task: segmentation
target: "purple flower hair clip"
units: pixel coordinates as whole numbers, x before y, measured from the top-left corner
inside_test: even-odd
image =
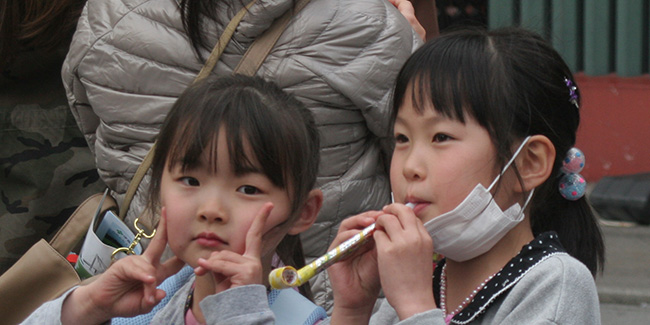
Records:
[[[568,100],[578,109],[579,109],[578,98],[578,96],[576,92],[577,88],[570,79],[569,79],[565,77],[564,80],[565,84],[569,90],[570,99]]]

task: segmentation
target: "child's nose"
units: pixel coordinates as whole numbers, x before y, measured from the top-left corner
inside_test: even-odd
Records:
[[[199,217],[204,220],[210,222],[218,222],[222,223],[227,221],[227,214],[225,210],[224,200],[217,197],[204,200],[199,211]]]
[[[423,179],[426,175],[425,161],[419,156],[416,150],[411,150],[404,161],[403,172],[404,177],[408,180],[418,180]]]

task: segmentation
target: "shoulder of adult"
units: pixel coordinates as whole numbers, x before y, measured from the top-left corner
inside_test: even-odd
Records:
[[[180,17],[180,8],[177,0],[89,0],[85,9],[85,17],[84,26],[87,30],[89,46],[101,46],[108,47],[103,52],[122,51],[132,54],[134,59],[152,60],[171,66],[200,68],[201,64],[195,57],[193,50],[188,47],[188,41]]]
[[[135,61],[150,60],[173,66],[191,65],[200,67],[200,63],[194,58],[194,54],[188,46],[178,12],[179,8],[176,0],[155,1],[151,0],[89,0],[86,5],[79,19],[62,71],[65,86],[71,88],[72,79],[86,77],[77,75],[77,69],[88,56],[92,57],[85,72],[94,71],[91,67],[103,59],[103,55],[110,55],[114,53],[124,52],[130,54],[128,61]],[[109,66],[115,64],[110,58],[107,62]]]
[[[167,112],[174,99],[191,81],[202,65],[196,58],[184,35],[178,13],[178,5],[175,0],[89,0],[80,17],[67,55],[62,68],[62,79],[73,115],[91,147],[94,151],[97,137],[96,131],[105,108],[111,107],[111,122],[129,124],[127,129],[144,122],[151,124],[152,116],[162,117],[161,111]],[[123,107],[150,107],[132,114],[132,110],[122,110]],[[144,137],[152,138],[158,131],[152,130]],[[123,165],[110,169],[123,170],[130,168]],[[161,82],[161,75],[169,72],[168,77]],[[114,140],[102,137],[102,141],[110,142]],[[143,80],[155,80],[158,82],[143,82]],[[141,94],[153,96],[144,99]],[[116,143],[123,145],[120,137]]]
[[[301,71],[305,74],[283,73],[279,81],[284,87],[298,84],[314,75],[352,102],[363,114],[370,129],[376,134],[383,134],[387,127],[389,100],[394,81],[400,68],[414,50],[421,45],[421,41],[405,18],[388,1],[380,0],[319,0],[310,2],[296,17],[269,56],[291,56],[283,66],[288,71]]]
[[[86,4],[84,15],[87,21],[87,24],[92,27],[92,31],[95,37],[98,38],[108,31],[112,29],[125,15],[151,0],[88,0]]]
[[[355,43],[355,46],[368,45],[376,42],[401,44],[400,48],[406,48],[410,54],[413,49],[418,47],[422,42],[406,19],[392,4],[385,0],[359,0],[355,1],[339,0],[312,0],[298,15],[298,19],[293,23],[300,27],[307,27],[316,31],[320,30],[322,36],[342,36],[346,33],[363,33],[366,37],[363,43]]]

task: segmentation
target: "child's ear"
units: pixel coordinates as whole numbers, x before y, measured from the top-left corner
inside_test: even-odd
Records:
[[[523,182],[524,189],[522,189],[520,182],[516,182],[516,191],[521,192],[530,190],[537,187],[546,181],[550,176],[552,171],[556,153],[553,143],[545,136],[541,135],[533,135],[529,140],[519,155],[516,160],[517,168]]]
[[[296,235],[306,230],[314,223],[323,203],[323,192],[319,189],[315,189],[310,192],[306,201],[300,212],[300,214],[290,229],[289,228],[288,234],[292,235]]]

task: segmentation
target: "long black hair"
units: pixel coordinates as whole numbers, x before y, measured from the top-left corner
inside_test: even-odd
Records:
[[[475,28],[451,31],[426,44],[415,52],[402,68],[396,83],[392,115],[394,120],[405,96],[412,96],[417,109],[423,109],[424,103],[430,102],[439,114],[464,122],[465,113],[472,117],[482,126],[487,129],[496,148],[498,161],[503,167],[512,154],[513,143],[530,135],[540,134],[549,138],[555,147],[556,155],[551,176],[537,188],[530,204],[531,210],[530,216],[532,229],[535,235],[545,231],[555,231],[568,253],[584,263],[594,275],[603,268],[604,260],[604,246],[601,232],[596,219],[585,197],[575,201],[566,200],[558,192],[560,170],[565,153],[575,144],[580,117],[579,108],[571,102],[569,89],[565,83],[565,77],[576,85],[570,70],[559,54],[539,35],[521,28],[510,27],[491,31]],[[405,93],[411,83],[418,91]],[[579,102],[579,89],[575,89]]]
[[[220,129],[224,129],[231,162],[235,173],[244,173],[255,165],[276,186],[286,190],[291,201],[291,213],[287,222],[293,222],[306,201],[310,191],[314,188],[319,164],[319,135],[311,112],[299,101],[275,85],[260,78],[237,75],[208,79],[191,86],[179,97],[166,118],[158,137],[152,165],[152,178],[149,193],[150,208],[154,211],[159,211],[161,180],[166,165],[170,169],[177,165],[184,169],[190,169],[200,165],[203,153],[207,151],[212,167],[216,172],[217,139]],[[275,250],[285,265],[305,266],[305,262],[299,235],[286,235]],[[304,295],[311,299],[309,284],[300,288]],[[248,143],[251,151],[244,150],[244,143]]]
[[[214,44],[208,44],[206,38],[206,34],[211,32],[215,33],[218,31],[210,31],[206,29],[205,19],[213,21],[217,21],[219,11],[231,11],[232,15],[229,16],[234,16],[234,8],[222,0],[181,0],[179,4],[181,11],[181,19],[185,30],[196,54],[201,60],[201,50],[211,50]]]

